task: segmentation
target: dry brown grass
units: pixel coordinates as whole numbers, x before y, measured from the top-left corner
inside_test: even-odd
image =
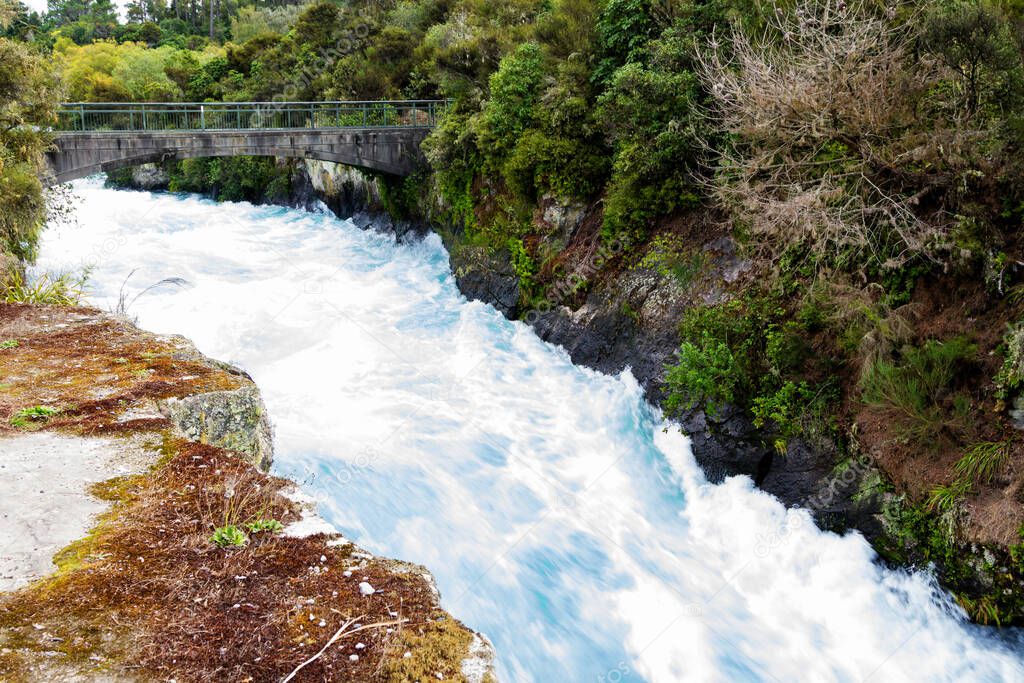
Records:
[[[119,415],[130,407],[158,400],[238,388],[242,383],[241,378],[213,365],[188,346],[140,333],[137,328],[90,309],[0,304],[0,341],[13,340],[17,347],[0,350],[0,433],[16,431],[10,419],[20,409],[41,405],[60,409],[61,413],[47,424],[48,428],[66,428],[82,434],[98,434],[167,428],[168,424],[163,418],[119,419]]]

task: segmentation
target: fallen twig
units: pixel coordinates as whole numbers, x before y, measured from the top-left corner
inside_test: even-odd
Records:
[[[289,675],[282,679],[281,683],[287,683],[293,679],[298,672],[321,657],[332,645],[343,637],[362,631],[369,629],[399,625],[409,620],[405,618],[365,625],[362,625],[349,631],[348,627],[363,617],[358,617],[346,621],[333,635],[319,652],[297,666]]]

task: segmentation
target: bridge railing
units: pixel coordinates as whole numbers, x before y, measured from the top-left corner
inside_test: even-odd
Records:
[[[186,103],[65,103],[59,109],[56,130],[85,132],[114,131],[239,130],[337,128],[379,128],[434,127],[448,102],[439,100],[414,100],[410,101],[322,102],[222,102]]]

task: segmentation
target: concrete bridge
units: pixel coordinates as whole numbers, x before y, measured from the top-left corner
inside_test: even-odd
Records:
[[[55,148],[46,155],[51,172],[46,184],[59,184],[93,174],[146,163],[201,157],[223,157],[243,155],[317,159],[400,176],[412,174],[424,161],[420,146],[446,105],[444,101],[396,101],[388,102],[160,103],[76,103],[62,105],[56,130]]]

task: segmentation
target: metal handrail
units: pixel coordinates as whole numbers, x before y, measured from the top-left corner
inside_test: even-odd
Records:
[[[211,130],[256,130],[334,128],[419,128],[436,126],[439,116],[447,109],[448,100],[404,100],[398,101],[247,102],[156,102],[112,103],[77,102],[62,104],[58,110],[58,120],[53,130],[69,132]]]

